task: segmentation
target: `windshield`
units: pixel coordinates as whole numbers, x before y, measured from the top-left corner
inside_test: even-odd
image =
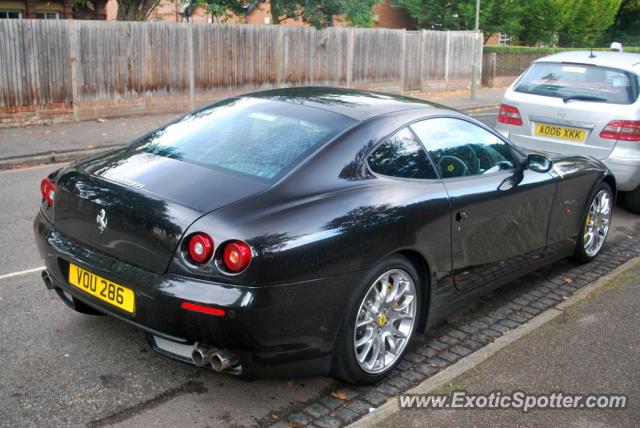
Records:
[[[638,78],[632,73],[617,69],[578,64],[540,62],[533,65],[520,80],[515,88],[516,92],[562,98],[566,101],[577,100],[615,104],[632,104],[638,99]]]
[[[297,165],[318,147],[354,123],[353,119],[332,112],[296,104],[244,97],[223,101],[191,114],[176,122],[160,129],[145,137],[133,146],[137,150],[257,178],[266,181],[276,180]]]

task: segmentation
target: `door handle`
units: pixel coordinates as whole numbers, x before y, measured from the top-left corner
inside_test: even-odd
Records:
[[[456,221],[459,222],[460,222],[466,219],[468,216],[467,212],[463,210],[456,212]]]

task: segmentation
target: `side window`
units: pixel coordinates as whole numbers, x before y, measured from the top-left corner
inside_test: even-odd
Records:
[[[416,123],[410,126],[426,148],[440,173],[441,177],[446,178],[487,174],[514,168],[516,163],[510,146],[502,140],[479,126],[460,119],[450,118],[433,118]]]
[[[383,175],[395,177],[418,179],[433,179],[437,178],[435,171],[422,145],[417,141],[410,129],[404,128],[379,145],[373,153],[368,158],[369,167],[376,173]]]

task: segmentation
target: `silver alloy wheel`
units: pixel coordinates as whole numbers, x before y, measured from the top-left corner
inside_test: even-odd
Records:
[[[584,232],[583,247],[586,255],[592,257],[596,255],[602,247],[606,239],[610,224],[612,212],[612,198],[610,193],[606,189],[601,189],[592,202],[588,212],[584,227]]]
[[[414,328],[418,303],[415,285],[411,277],[405,270],[394,269],[384,273],[371,285],[359,307],[354,332],[354,350],[356,359],[360,367],[369,374],[377,374],[383,372],[394,364],[402,353],[408,343]]]

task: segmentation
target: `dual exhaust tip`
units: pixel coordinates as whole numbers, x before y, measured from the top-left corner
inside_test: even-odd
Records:
[[[220,372],[234,368],[239,364],[239,361],[236,354],[230,351],[196,347],[192,352],[192,362],[198,367],[203,367],[210,365],[213,370]]]

